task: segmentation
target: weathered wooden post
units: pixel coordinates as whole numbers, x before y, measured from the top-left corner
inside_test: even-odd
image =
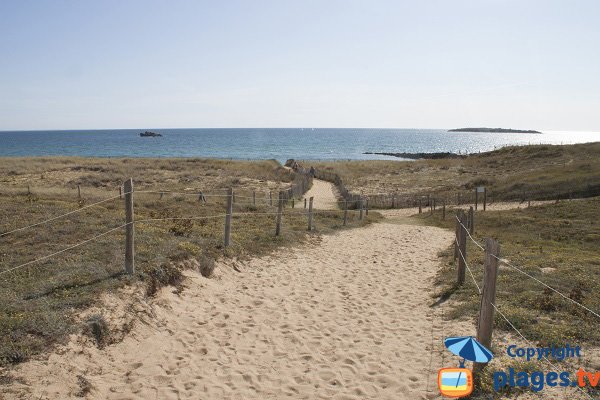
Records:
[[[423,199],[419,198],[419,214],[423,213],[422,212],[422,200]]]
[[[309,201],[308,216],[308,230],[311,231],[312,231],[313,227],[313,201],[314,197],[310,197]]]
[[[467,236],[466,231],[463,227],[465,223],[464,218],[464,214],[461,213],[460,220],[461,224],[462,224],[459,228],[459,248],[458,263],[457,280],[457,284],[460,285],[464,284],[465,279],[466,261],[467,255],[466,246],[466,242]]]
[[[122,188],[120,185],[119,190],[119,198],[122,198]]]
[[[163,198],[164,193],[162,192],[160,192],[160,200],[164,199]]]
[[[363,220],[363,211],[364,213],[363,201],[362,197],[360,197],[359,202],[359,220]]]
[[[469,232],[472,236],[474,232],[474,211],[472,205],[469,210],[469,214],[468,218],[469,224],[467,225],[469,229]]]
[[[365,215],[368,216],[369,214],[369,201],[368,197],[365,201]]]
[[[295,207],[295,200],[293,196],[291,199],[292,209],[296,208]]]
[[[233,208],[233,189],[229,188],[227,192],[227,202],[226,211],[225,224],[224,243],[224,247],[228,247],[230,245],[231,227],[232,216]]]
[[[483,198],[483,211],[487,210],[486,209],[487,197],[487,187],[484,187]]]
[[[307,200],[308,199],[304,198],[304,209],[308,208],[307,207]]]
[[[442,219],[445,220],[446,212],[446,207],[445,202],[444,200],[442,207]]]
[[[77,185],[78,193],[78,198],[81,199],[81,189],[80,184]]]
[[[498,242],[490,238],[485,239],[485,258],[483,279],[483,283],[477,332],[477,341],[487,348],[491,348],[491,343],[493,330],[493,326],[495,310],[494,306],[496,297],[496,286],[498,271],[498,260],[500,253],[500,246]],[[479,370],[484,364],[480,364],[475,366]]]
[[[344,213],[343,222],[343,226],[345,226],[347,225],[348,207],[347,201],[345,201]]]
[[[433,198],[433,211],[436,211],[436,204],[437,206],[436,202],[436,198]]]
[[[283,208],[284,198],[284,192],[280,190],[279,195],[278,208],[277,212],[276,223],[276,230],[275,235],[279,237],[281,230],[281,225]]]
[[[255,207],[256,203],[256,191],[253,191],[253,204]]]
[[[454,260],[458,260],[459,258],[459,253],[458,248],[459,250],[460,221],[462,210],[458,210],[456,216],[455,232],[454,249]]]
[[[272,197],[272,193],[273,192],[269,191],[269,203],[272,207],[273,204]]]
[[[479,188],[475,187],[475,210],[477,210],[478,206],[478,189]]]
[[[28,195],[32,194],[31,193],[30,185],[27,186],[28,191]]]
[[[134,257],[135,259],[134,248],[134,237],[135,233],[134,224],[134,215],[133,192],[133,182],[131,177],[128,180],[124,182],[125,202],[126,228],[125,233],[125,270],[128,275],[133,275],[135,268]]]

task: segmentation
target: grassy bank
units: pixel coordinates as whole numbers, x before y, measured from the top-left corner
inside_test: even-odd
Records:
[[[242,258],[271,251],[278,247],[300,243],[307,238],[307,224],[303,209],[286,207],[281,237],[274,237],[276,208],[268,204],[266,192],[289,185],[293,175],[273,161],[245,162],[214,160],[182,160],[49,158],[45,159],[1,159],[0,166],[4,186],[0,193],[0,232],[5,232],[69,212],[80,210],[63,218],[25,230],[15,232],[0,238],[0,272],[64,249],[124,223],[124,207],[116,188],[125,177],[133,176],[138,193],[134,194],[136,221],[180,217],[211,218],[150,221],[136,223],[136,274],[132,277],[123,275],[124,255],[124,230],[119,229],[77,248],[4,274],[0,275],[0,366],[20,362],[64,340],[70,333],[82,332],[83,327],[73,323],[73,317],[77,312],[96,304],[101,293],[117,289],[134,281],[150,282],[164,267],[191,258],[209,262],[222,257]],[[236,197],[232,230],[232,246],[223,249],[225,200],[222,188],[235,187]],[[342,228],[342,214],[336,213],[315,214],[316,233],[326,233]],[[356,215],[351,212],[349,226],[354,227],[377,220],[379,216],[373,212],[365,221],[358,221]],[[200,189],[207,195],[205,204],[192,193]],[[81,208],[114,195],[118,197],[93,207]],[[168,190],[182,193],[161,195],[154,190]],[[250,194],[257,190],[257,204],[253,206]],[[77,196],[77,184],[82,184],[82,199]]]
[[[455,200],[457,191],[471,192],[475,187],[485,185],[492,200],[536,200],[576,197],[600,196],[600,143],[591,143],[562,146],[542,145],[510,147],[457,159],[402,161],[352,161],[304,163],[339,174],[350,191],[367,195],[396,192],[400,194],[421,195],[433,194]]]
[[[481,243],[483,238],[492,237],[501,243],[501,257],[532,276],[556,289],[570,298],[597,312],[600,308],[600,260],[597,255],[600,244],[600,197],[512,210],[476,212],[474,239]],[[501,264],[497,285],[497,305],[506,316],[526,337],[543,345],[562,345],[569,343],[600,346],[600,332],[598,328],[598,318],[535,281],[510,267]],[[471,277],[467,272],[465,285],[459,288],[454,287],[457,266],[453,258],[453,250],[449,249],[444,255],[444,266],[441,270],[436,283],[441,294],[451,295],[456,305],[448,318],[477,318],[480,300]],[[484,254],[475,244],[467,240],[467,260],[476,280],[481,286]],[[442,220],[440,211],[436,211],[433,215],[424,214],[414,217],[421,222],[454,230],[454,213],[448,213],[447,218]],[[495,328],[511,332],[512,329],[501,316],[496,315]]]

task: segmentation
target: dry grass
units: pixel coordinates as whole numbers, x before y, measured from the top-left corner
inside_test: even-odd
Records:
[[[280,246],[301,243],[307,236],[306,216],[296,213],[304,210],[286,208],[286,213],[297,212],[283,217],[282,235],[275,238],[275,215],[269,214],[277,209],[267,204],[266,189],[286,186],[293,176],[273,161],[247,162],[212,160],[179,160],[38,158],[32,159],[1,159],[0,164],[4,186],[0,193],[0,233],[78,209],[83,205],[119,194],[115,188],[124,177],[134,176],[137,189],[203,190],[207,194],[223,194],[226,187],[234,186],[237,194],[232,227],[232,246],[223,249],[225,201],[224,197],[207,197],[207,203],[199,202],[197,196],[169,194],[162,197],[157,193],[134,193],[136,220],[220,215],[216,218],[140,222],[136,224],[136,274],[132,277],[124,275],[124,231],[120,229],[80,247],[0,276],[0,365],[6,365],[24,360],[65,339],[68,334],[81,331],[83,327],[73,323],[75,314],[96,303],[101,292],[115,290],[134,281],[154,282],[158,291],[165,274],[156,273],[157,268],[191,258],[199,260],[204,274],[210,275],[211,261],[223,257],[242,258],[271,251]],[[124,223],[124,202],[118,198],[44,225],[0,237],[0,272],[65,248]],[[316,233],[327,233],[342,227],[342,213],[315,215]],[[89,177],[88,183],[97,182],[97,187],[82,186],[83,203],[77,197],[76,185],[84,177]],[[372,212],[368,219],[360,222],[352,215],[350,227],[370,223],[380,217]],[[248,197],[252,189],[262,189],[257,195],[257,206]],[[25,182],[32,186],[32,195],[27,194]]]
[[[369,195],[395,192],[400,194],[423,195],[430,194],[445,197],[454,202],[458,191],[471,194],[475,187],[485,185],[492,200],[551,199],[600,195],[600,143],[583,144],[559,146],[545,145],[511,147],[458,159],[403,161],[356,161],[322,162],[311,165],[339,174],[348,188],[353,192]],[[304,162],[308,167],[311,162]]]
[[[600,240],[600,198],[566,201],[527,208],[501,211],[476,212],[474,238],[481,243],[485,237],[492,237],[501,243],[501,257],[574,300],[597,312],[600,308],[600,260],[599,256]],[[597,317],[515,270],[501,264],[497,286],[497,305],[507,317],[526,337],[543,345],[562,345],[566,343],[600,346],[600,334]],[[479,297],[471,277],[467,272],[465,285],[459,288],[454,287],[457,268],[452,248],[443,254],[444,264],[437,281],[441,293],[450,294],[456,301],[450,318],[466,317],[476,318],[479,307]],[[467,239],[467,261],[478,283],[482,281],[484,253]],[[441,220],[441,212],[437,211],[432,214],[422,214],[414,217],[418,222],[454,229],[455,223],[454,214],[449,212],[447,220]],[[496,328],[512,332],[512,328],[500,316],[496,315]]]

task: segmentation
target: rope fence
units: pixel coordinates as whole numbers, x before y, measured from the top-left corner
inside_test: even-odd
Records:
[[[278,198],[274,201],[271,191],[263,198],[257,197],[255,191],[249,196],[239,196],[230,188],[227,194],[204,194],[200,192],[191,193],[163,190],[146,190],[134,191],[133,186],[133,180],[129,179],[119,189],[119,195],[107,198],[48,219],[0,233],[0,238],[5,236],[53,222],[118,198],[124,199],[126,220],[124,224],[114,227],[94,236],[49,254],[1,271],[0,276],[51,258],[84,245],[123,228],[126,230],[125,247],[125,273],[132,275],[135,271],[135,250],[134,241],[136,225],[166,221],[191,220],[207,220],[224,218],[225,222],[224,230],[225,234],[224,244],[226,248],[231,242],[232,219],[241,217],[254,216],[271,216],[276,217],[276,236],[281,235],[282,217],[307,217],[307,231],[314,230],[313,216],[318,215],[338,215],[343,214],[343,226],[347,225],[348,215],[348,208],[335,210],[314,210],[312,206],[314,197],[310,197],[308,207],[306,201],[303,209],[295,210],[295,196],[301,196],[309,189],[312,183],[312,175],[302,174],[300,180],[296,180],[290,188],[279,192]],[[180,216],[134,219],[134,194],[149,194],[163,194],[200,196],[206,202],[206,198],[222,198],[227,200],[225,213],[203,216]],[[240,206],[257,205],[257,203],[276,208],[276,211],[234,211],[234,205]],[[358,210],[361,221],[363,218],[363,209]],[[283,210],[291,201],[292,209]],[[235,202],[239,199],[252,201]]]
[[[479,313],[477,321],[477,340],[485,346],[489,348],[491,344],[493,328],[494,312],[498,314],[518,336],[530,346],[535,347],[532,343],[499,308],[496,301],[496,286],[498,271],[498,264],[501,263],[532,279],[538,283],[551,290],[600,319],[600,315],[597,312],[567,296],[558,290],[531,275],[500,257],[500,246],[498,242],[492,239],[485,239],[485,247],[472,237],[472,226],[469,222],[466,214],[460,209],[456,217],[456,228],[454,242],[455,249],[454,258],[459,260],[457,271],[457,283],[460,287],[464,282],[464,270],[468,272],[481,299]],[[468,237],[485,255],[483,275],[483,284],[479,285],[472,270],[467,261],[467,253],[465,243]],[[544,355],[545,360],[556,373],[561,371]],[[584,390],[577,385],[577,389],[589,398],[594,399]],[[475,364],[475,371],[481,370],[482,365]]]

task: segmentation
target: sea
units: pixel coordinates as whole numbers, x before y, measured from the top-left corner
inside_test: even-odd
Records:
[[[0,157],[29,156],[143,157],[192,157],[255,160],[253,159],[275,159],[282,162],[292,158],[306,160],[342,160],[399,159],[395,157],[364,153],[408,153],[435,152],[474,153],[487,151],[510,145],[545,144],[570,144],[600,141],[600,132],[544,132],[540,134],[514,133],[492,133],[450,132],[446,129],[389,129],[279,128],[183,129],[158,129],[145,128],[139,129],[20,131],[0,131]],[[140,137],[139,133],[147,130],[160,133],[163,137]]]

